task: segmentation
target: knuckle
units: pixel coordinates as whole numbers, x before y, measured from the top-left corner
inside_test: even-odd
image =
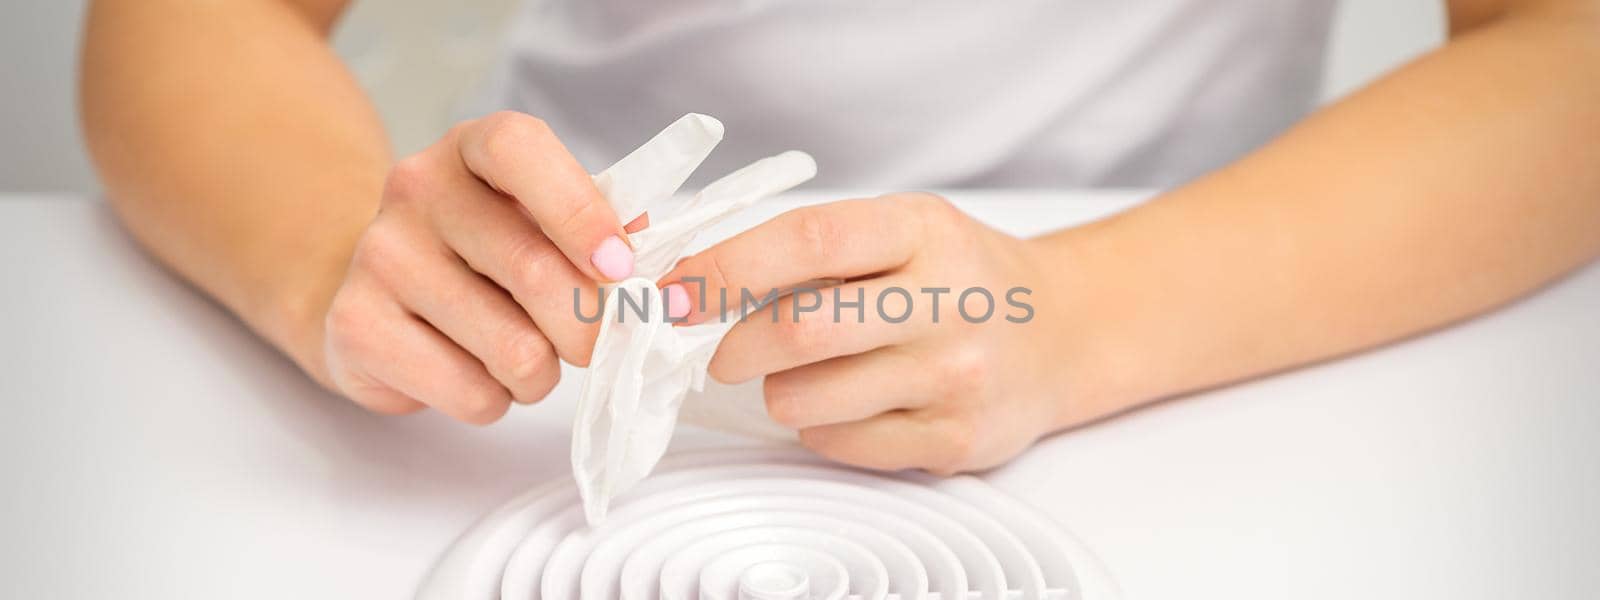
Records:
[[[508,283],[514,288],[514,292],[525,297],[541,297],[545,282],[563,280],[554,276],[567,260],[553,244],[541,236],[535,235],[515,236],[506,242],[503,254],[508,265],[507,276],[511,279]]]
[[[704,268],[698,272],[705,273],[707,290],[715,288],[728,288],[732,282],[728,271],[724,264],[721,254],[714,251],[704,254]]]
[[[548,344],[540,334],[530,332],[507,335],[496,352],[503,364],[503,371],[508,379],[519,384],[535,383],[546,374],[555,364],[555,357],[551,354]]]
[[[524,392],[528,397],[524,398],[523,402],[529,404],[537,403],[547,397],[554,389],[560,381],[561,377],[559,364],[541,370],[538,376],[528,384],[528,388]]]
[[[328,344],[335,354],[343,354],[359,349],[358,341],[366,330],[370,330],[371,318],[369,311],[365,311],[352,300],[351,293],[346,289],[342,289],[335,296],[324,318],[325,335]]]
[[[791,213],[791,227],[801,249],[809,254],[808,258],[825,263],[836,251],[840,236],[840,223],[821,207],[796,210]]]
[[[386,174],[383,196],[384,205],[424,198],[427,189],[433,179],[432,166],[423,154],[416,154],[403,159],[394,164]]]
[[[487,115],[484,119],[485,133],[491,133],[498,132],[504,134],[521,134],[525,135],[549,132],[550,128],[544,120],[529,114],[513,110],[500,110]],[[528,139],[526,136],[519,139]]]
[[[717,290],[731,287],[731,283],[716,247],[682,259],[675,271],[691,276],[703,278],[703,289],[699,291],[709,298],[716,298]],[[734,302],[738,301],[736,290],[729,290],[728,294],[734,296],[729,299]],[[696,286],[684,284],[691,290]],[[715,301],[708,306],[716,307]]]
[[[609,206],[604,205],[589,195],[580,195],[571,198],[567,204],[561,208],[564,215],[559,218],[559,222],[550,224],[541,224],[542,228],[546,226],[554,238],[564,240],[577,236],[589,229],[595,224],[603,221],[604,209],[609,210]]]
[[[900,204],[908,213],[916,215],[916,219],[930,232],[941,236],[948,235],[950,231],[960,229],[957,225],[966,219],[965,214],[945,197],[927,192],[909,192],[891,196],[892,201]]]
[[[405,270],[400,265],[405,255],[411,251],[411,245],[403,229],[381,221],[369,227],[359,241],[352,257],[352,264],[356,269],[369,272],[376,276],[379,281],[393,281],[392,277],[398,274],[403,276]]]
[[[544,121],[528,114],[512,111],[499,111],[485,117],[482,123],[481,148],[484,157],[492,168],[506,168],[513,167],[518,156],[522,155],[535,141],[552,135],[551,129]]]
[[[448,147],[456,147],[460,140],[478,121],[469,119],[457,122],[451,126],[441,138],[439,144]]]
[[[803,424],[804,415],[799,386],[789,378],[777,374],[766,378],[763,384],[765,405],[769,417],[777,424],[791,428],[797,428]]]
[[[965,348],[959,348],[945,352],[936,362],[938,375],[947,396],[960,398],[976,394],[984,390],[991,375],[992,368],[985,353],[980,350]]]
[[[907,208],[913,210],[933,212],[945,212],[957,210],[952,203],[942,196],[934,193],[921,191],[908,192],[893,194],[888,197],[893,201],[901,204]]]
[[[826,319],[816,318],[814,313],[807,318],[793,318],[793,315],[779,315],[778,325],[778,337],[794,359],[807,359],[820,355],[826,346],[830,337],[829,324]],[[782,311],[781,305],[774,304],[769,310]]]
[[[506,413],[509,407],[509,402],[505,393],[496,386],[485,385],[467,387],[458,401],[458,407],[463,421],[477,425],[486,425],[494,422]]]

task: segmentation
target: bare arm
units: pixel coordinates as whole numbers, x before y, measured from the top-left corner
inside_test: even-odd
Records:
[[[1600,254],[1600,8],[1591,0],[1520,2],[1454,2],[1450,44],[1311,118],[1236,164],[1113,218],[1026,241],[985,228],[933,195],[902,194],[796,209],[686,260],[661,281],[669,286],[699,278],[707,288],[766,290],[824,278],[847,280],[802,319],[793,296],[774,303],[774,320],[761,315],[733,327],[710,366],[712,376],[732,382],[763,376],[768,415],[799,432],[801,443],[838,461],[885,470],[915,467],[947,472],[986,468],[1012,458],[1040,435],[1084,423],[1150,401],[1372,347],[1470,316],[1527,293]],[[931,286],[1001,291],[1020,285],[1033,290],[1022,322],[936,320],[926,304],[941,303],[947,316],[963,304],[952,294],[918,298],[920,319],[892,321],[882,314],[842,320],[827,298],[883,297],[878,290]],[[689,285],[690,297],[718,297]],[[690,322],[716,316],[697,309]]]
[[[625,278],[633,267],[625,232],[587,173],[542,120],[509,111],[460,123],[427,150],[394,162],[375,111],[327,45],[327,35],[345,0],[97,0],[90,11],[83,65],[83,114],[91,149],[118,212],[138,239],[181,274],[214,296],[324,385],[377,412],[406,413],[430,406],[471,424],[495,422],[514,402],[537,403],[558,382],[560,359],[584,365],[592,347],[595,326],[567,318],[572,289],[594,290],[594,281]]]
[[[1066,349],[1078,375],[1062,425],[1082,422],[1148,399],[1202,388],[1380,344],[1458,320],[1511,300],[1600,255],[1600,6],[1589,0],[1531,2],[1453,1],[1449,44],[1307,120],[1286,135],[1240,162],[1121,216],[1041,240],[1059,253],[1067,275],[1062,304],[1086,321],[1064,324],[1081,336]]]
[[[333,286],[337,285],[358,236],[375,211],[391,156],[377,113],[327,43],[328,33],[346,0],[96,0],[89,11],[82,65],[82,112],[90,149],[114,206],[138,239],[168,264],[222,302],[313,374],[322,374],[320,324]]]

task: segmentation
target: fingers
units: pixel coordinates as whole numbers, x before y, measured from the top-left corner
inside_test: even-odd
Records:
[[[624,228],[589,176],[541,120],[508,111],[462,125],[432,148],[398,163],[389,173],[379,214],[359,244],[347,278],[328,314],[328,361],[336,386],[365,406],[383,412],[407,412],[425,403],[467,422],[486,423],[502,415],[512,397],[527,403],[543,398],[559,377],[558,353],[577,365],[587,363],[597,325],[583,323],[574,310],[575,294],[598,304],[593,281],[622,279],[632,274],[633,257]],[[632,232],[648,227],[648,217],[640,216],[626,226]]]
[[[359,283],[341,289],[328,313],[328,351],[333,379],[343,392],[375,409],[400,405],[394,394],[417,400],[467,423],[486,424],[495,421],[508,409],[511,397],[507,389],[492,377],[478,360],[427,324],[376,292],[376,287]]]
[[[904,201],[889,197],[860,200],[850,200],[792,210],[681,262],[661,281],[670,285],[691,278],[704,278],[704,285],[684,284],[693,306],[686,322],[699,323],[712,317],[721,290],[727,290],[728,297],[738,299],[741,289],[759,297],[770,290],[818,279],[847,279],[890,271],[910,261],[921,245],[921,227],[916,211],[909,210]],[[702,304],[702,294],[711,301]]]
[[[779,425],[798,430],[825,425],[863,420],[893,410],[924,408],[941,395],[937,378],[918,375],[927,370],[927,364],[904,347],[893,346],[857,355],[839,357],[768,375],[764,382],[765,405],[770,418]]]
[[[927,411],[894,411],[863,420],[801,429],[799,435],[802,445],[829,459],[856,466],[879,470],[924,469],[937,474],[950,474],[970,468],[975,442],[975,431],[970,421],[930,415]]]
[[[926,331],[930,324],[927,307],[917,307],[916,288],[905,288],[893,278],[880,278],[819,289],[802,288],[747,316],[725,336],[710,365],[709,373],[720,382],[733,383],[831,358],[856,354],[912,340]],[[729,305],[733,312],[726,317],[735,320],[743,310],[739,299],[729,298]],[[721,299],[714,299],[709,301],[714,307]],[[886,319],[899,319],[902,314],[906,319],[897,322]],[[904,296],[892,290],[906,290]],[[880,309],[879,298],[885,299]]]
[[[373,376],[396,390],[464,422],[481,425],[494,422],[506,413],[512,398],[508,390],[490,375],[479,361],[434,329],[418,319],[391,319],[391,329],[386,336],[392,346],[388,358],[365,365]]]
[[[633,255],[621,223],[588,174],[543,121],[525,114],[505,111],[474,121],[461,129],[458,143],[461,158],[469,170],[494,189],[515,199],[533,218],[543,232],[579,270],[592,280],[617,281],[632,275]]]
[[[409,309],[481,362],[491,375],[510,392],[516,402],[531,404],[543,399],[559,380],[560,372],[556,351],[524,310],[504,291],[451,258],[441,256],[436,266],[417,270],[413,284],[399,288],[399,300]]]
[[[452,204],[460,209],[438,211],[432,218],[434,228],[445,244],[474,271],[482,274],[504,291],[492,290],[499,297],[508,292],[562,359],[579,366],[587,365],[599,323],[584,323],[574,314],[575,310],[594,311],[599,301],[596,287],[588,277],[581,273],[518,207],[475,182],[455,188],[466,197]],[[423,295],[467,299],[463,288],[419,284],[413,281],[398,286],[412,289]],[[492,365],[490,357],[467,344],[462,344]],[[490,327],[488,323],[473,323],[468,320],[461,328]],[[441,305],[430,314],[448,313],[457,309]],[[408,305],[427,302],[418,298],[408,301]],[[446,330],[453,339],[460,339],[456,333]],[[580,300],[574,307],[574,289]],[[464,276],[466,268],[456,266]],[[433,323],[433,316],[424,314]]]
[[[644,213],[637,217],[624,226],[626,232],[631,234],[645,229],[649,227],[649,217],[648,213]]]
[[[402,394],[383,384],[368,380],[360,374],[346,369],[333,370],[334,383],[345,395],[357,404],[375,413],[391,415],[409,414],[426,408],[425,404]]]

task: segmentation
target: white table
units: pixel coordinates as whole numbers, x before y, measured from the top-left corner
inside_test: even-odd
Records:
[[[482,512],[541,480],[567,476],[568,421],[578,376],[570,371],[553,398],[484,429],[459,425],[433,413],[400,418],[372,416],[320,390],[222,310],[142,255],[99,202],[78,198],[0,198],[0,400],[0,473],[7,484],[0,524],[6,547],[0,579],[6,598],[389,598],[406,597],[440,551]],[[1592,598],[1600,595],[1600,267],[1593,266],[1540,293],[1487,317],[1368,354],[1163,404],[1047,441],[987,479],[1043,508],[1080,535],[1105,561],[1130,598]],[[1004,229],[1028,234],[1115,211],[1140,197],[1132,193],[968,193],[952,194],[970,212]],[[748,226],[810,196],[761,207],[717,232]]]

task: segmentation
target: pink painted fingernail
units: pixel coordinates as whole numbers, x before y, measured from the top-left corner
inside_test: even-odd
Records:
[[[604,239],[591,256],[591,262],[602,275],[612,281],[619,281],[625,279],[632,274],[634,265],[634,256],[632,251],[616,234]]]
[[[666,299],[667,316],[672,319],[682,319],[690,313],[690,300],[684,287],[680,284],[671,284],[662,289]]]

